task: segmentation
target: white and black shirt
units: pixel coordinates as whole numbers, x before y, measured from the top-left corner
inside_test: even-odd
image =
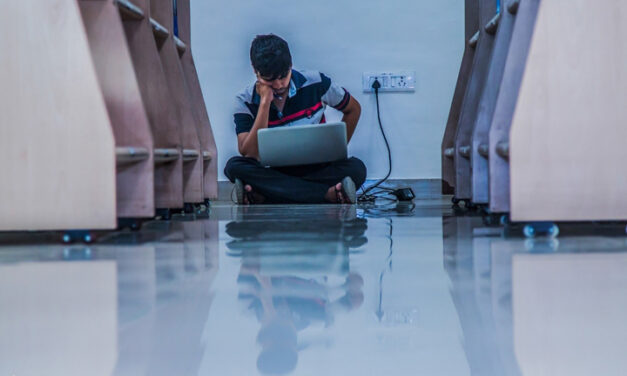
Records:
[[[325,123],[324,111],[327,105],[341,111],[347,106],[350,100],[349,92],[335,83],[328,77],[318,71],[298,71],[293,68],[289,94],[282,113],[272,104],[269,115],[268,128],[283,126],[293,126],[297,125]],[[260,104],[260,98],[255,88],[256,81],[236,96],[236,106],[234,112],[234,121],[237,134],[248,132],[252,129]]]

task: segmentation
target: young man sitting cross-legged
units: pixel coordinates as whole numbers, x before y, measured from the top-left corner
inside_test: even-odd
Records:
[[[314,165],[267,168],[259,163],[257,133],[260,129],[284,126],[325,123],[324,112],[327,104],[344,113],[342,121],[347,125],[347,141],[351,140],[360,116],[361,108],[358,102],[344,89],[320,72],[296,70],[292,68],[292,59],[288,45],[284,40],[274,35],[262,35],[256,37],[252,43],[250,54],[252,65],[258,79],[237,96],[234,116],[240,156],[231,158],[226,164],[225,174],[236,186],[239,204],[275,203],[356,203],[356,190],[364,183],[366,176],[366,167],[358,158],[351,158],[334,162]]]

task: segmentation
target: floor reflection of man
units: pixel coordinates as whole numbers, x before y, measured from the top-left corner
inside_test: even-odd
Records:
[[[232,222],[227,225],[227,233],[235,239],[227,245],[231,254],[242,257],[239,279],[239,298],[255,316],[261,325],[257,338],[261,350],[257,360],[257,368],[263,374],[280,375],[289,373],[296,368],[299,351],[316,344],[299,341],[297,334],[307,328],[328,327],[333,324],[336,314],[349,312],[360,307],[363,302],[363,279],[359,273],[349,271],[349,255],[352,249],[357,248],[366,243],[365,231],[368,223],[365,219],[326,219],[304,221],[288,219],[274,222],[247,221],[243,222]]]

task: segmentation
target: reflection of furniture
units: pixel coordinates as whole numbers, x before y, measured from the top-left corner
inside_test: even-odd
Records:
[[[515,351],[523,375],[624,375],[627,364],[623,349],[627,348],[627,326],[624,321],[627,316],[627,254],[621,253],[591,254],[563,254],[541,255],[517,254],[513,260],[513,304]]]
[[[627,174],[623,163],[627,158],[627,151],[622,144],[627,135],[627,128],[621,126],[627,119],[624,103],[627,99],[627,55],[622,52],[627,48],[622,37],[627,31],[627,3],[608,0],[593,2],[582,0],[510,0],[505,2],[497,26],[496,17],[483,28],[477,41],[475,60],[464,99],[457,131],[456,149],[443,148],[444,167],[443,180],[450,181],[450,161],[454,160],[456,167],[455,193],[458,199],[470,199],[468,203],[489,204],[491,212],[510,212],[512,221],[552,221],[627,220],[627,201],[622,199],[627,192]],[[491,32],[495,32],[495,51],[489,60],[483,60],[478,52]],[[472,83],[477,74],[476,68],[488,73],[484,91],[474,90]],[[466,108],[474,109],[478,102],[479,112],[466,112]],[[467,129],[473,129],[472,144],[468,136]],[[466,123],[465,114],[472,115]]]
[[[6,50],[11,52],[4,61],[0,81],[4,94],[0,106],[6,126],[0,138],[0,169],[3,183],[0,188],[0,231],[29,230],[114,229],[117,218],[149,218],[155,216],[155,208],[177,209],[187,204],[198,204],[217,197],[216,150],[190,47],[190,16],[189,1],[176,1],[179,36],[173,36],[175,1],[167,0],[60,0],[53,3],[26,0],[8,3],[1,19],[5,31],[0,38]]]
[[[0,355],[0,375],[112,375],[117,357],[117,302],[116,267],[114,262],[93,262],[64,262],[24,263],[0,266]]]

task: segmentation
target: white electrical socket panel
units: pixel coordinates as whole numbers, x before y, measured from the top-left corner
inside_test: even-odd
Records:
[[[372,85],[377,78],[381,85],[379,92],[411,92],[415,91],[415,71],[397,71],[393,72],[363,72],[362,84],[363,92],[374,92]]]

